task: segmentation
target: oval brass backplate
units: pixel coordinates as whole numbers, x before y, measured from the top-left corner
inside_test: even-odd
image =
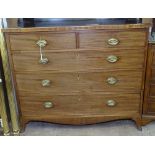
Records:
[[[111,38],[109,39],[108,40],[108,44],[113,46],[117,46],[115,45],[119,44],[119,40],[115,38]]]
[[[47,41],[45,40],[40,39],[40,41],[39,39],[36,43],[40,48],[41,46],[41,48],[46,46],[47,45]]]
[[[107,61],[111,63],[114,63],[118,61],[118,57],[114,55],[110,55],[107,57]]]
[[[107,82],[109,85],[113,85],[117,83],[118,80],[114,77],[109,77],[108,79],[107,77]]]
[[[112,107],[116,105],[116,101],[114,100],[108,100],[106,104],[108,105],[106,106]]]
[[[47,79],[46,80],[42,80],[42,82],[41,82],[43,87],[51,86],[50,85],[51,81]]]
[[[49,109],[49,108],[53,108],[54,104],[52,102],[48,101],[46,102],[44,102],[44,108]]]

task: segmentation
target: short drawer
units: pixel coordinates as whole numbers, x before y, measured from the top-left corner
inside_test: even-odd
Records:
[[[48,58],[48,63],[46,64],[42,64],[38,61],[40,60],[39,51],[27,52],[17,52],[17,51],[12,55],[14,66],[15,71],[51,71],[49,72],[56,71],[71,71],[75,70],[79,71],[81,70],[86,71],[90,70],[103,69],[107,70],[112,69],[134,69],[143,68],[144,66],[144,50],[137,50],[119,49],[121,50],[115,49],[108,49],[106,50],[66,50],[57,52],[55,51],[44,51],[44,55]]]
[[[102,95],[97,94],[73,95],[53,95],[47,96],[25,97],[21,97],[20,100],[21,111],[24,118],[26,116],[31,117],[46,118],[51,118],[51,116],[55,116],[58,115],[62,116],[69,115],[84,115],[88,114],[91,115],[95,114],[100,115],[114,115],[112,116],[119,115],[125,115],[129,114],[138,113],[140,109],[139,110],[140,104],[140,95],[138,94],[125,94],[121,93],[123,94],[106,94]]]
[[[128,71],[130,70],[123,71],[119,71],[115,70],[117,71],[92,72],[84,73],[56,73],[50,74],[42,72],[43,73],[36,73],[36,72],[24,74],[16,74],[17,90],[18,88],[19,94],[19,95],[24,96],[27,94],[31,95],[32,94],[36,94],[36,93],[49,95],[51,94],[66,93],[87,92],[116,92],[120,91],[135,92],[140,92],[142,85],[142,71]]]
[[[39,52],[39,46],[36,44],[38,40],[45,40],[47,43],[44,49],[63,49],[72,49],[76,48],[76,40],[75,33],[36,33],[30,34],[24,33],[26,34],[15,34],[10,35],[10,49],[13,50],[23,50],[27,51],[38,50]]]
[[[112,47],[110,48],[119,47],[142,47],[146,46],[146,41],[147,35],[146,31],[141,30],[139,31],[111,31],[113,30],[109,31],[102,30],[98,31],[94,31],[82,32],[79,34],[80,45],[80,48],[99,48]]]

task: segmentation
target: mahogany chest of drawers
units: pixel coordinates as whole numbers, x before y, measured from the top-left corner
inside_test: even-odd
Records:
[[[133,24],[129,25],[118,25],[86,26],[53,27],[49,28],[34,28],[12,29],[4,29],[3,32],[5,38],[7,51],[3,52],[2,56],[4,61],[8,58],[9,62],[8,66],[11,71],[9,74],[12,78],[9,82],[9,76],[5,77],[10,87],[7,91],[11,91],[15,90],[15,94],[10,95],[9,101],[17,100],[17,103],[21,120],[21,126],[23,127],[30,121],[46,121],[55,123],[72,124],[80,125],[81,124],[89,124],[113,120],[120,119],[131,119],[135,121],[138,127],[141,125],[142,106],[146,64],[147,49],[148,31],[148,26],[141,24]]]

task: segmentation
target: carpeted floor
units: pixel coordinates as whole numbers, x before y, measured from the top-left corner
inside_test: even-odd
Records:
[[[122,120],[120,121],[115,121],[97,124],[91,125],[78,126],[66,125],[62,125],[49,123],[37,122],[32,122],[27,125],[26,128],[25,132],[20,135],[23,136],[155,136],[155,122],[153,122],[147,125],[142,128],[142,131],[137,130],[137,129],[134,122],[129,120]]]

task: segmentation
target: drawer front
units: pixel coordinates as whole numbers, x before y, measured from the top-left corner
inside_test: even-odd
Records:
[[[107,70],[112,69],[128,69],[143,68],[144,64],[144,50],[126,50],[128,49],[120,50],[110,50],[106,49],[108,50],[89,50],[75,51],[77,50],[69,51],[56,52],[52,51],[45,51],[44,53],[47,58],[48,58],[49,62],[46,64],[40,64],[39,61],[40,60],[39,53],[38,51],[28,52],[17,52],[12,55],[13,59],[14,67],[15,71],[42,71],[46,70],[51,72],[54,71],[66,71],[79,70],[77,71],[83,70],[87,71],[88,70],[103,69]]]
[[[42,39],[47,41],[47,45],[43,48],[46,49],[72,49],[76,48],[76,40],[75,33],[37,33],[29,34],[25,33],[27,34],[18,34],[10,35],[10,49],[13,50],[24,50],[28,51],[33,50],[38,50],[39,53],[39,46],[36,44],[38,40]]]
[[[130,71],[126,70],[128,71],[110,71],[106,72],[80,73],[63,73],[47,74],[47,73],[19,74],[16,75],[17,87],[18,91],[21,96],[25,96],[27,94],[37,93],[49,95],[52,94],[66,93],[83,92],[106,92],[111,91],[109,92],[125,91],[138,92],[141,90],[142,76],[142,71]],[[45,83],[45,80],[48,80],[48,84]]]
[[[97,48],[112,47],[110,48],[119,47],[142,47],[146,46],[146,39],[147,35],[145,30],[137,31],[102,31],[103,30],[99,31],[83,32],[82,31],[79,35],[80,41],[80,48]],[[113,39],[115,40],[112,40]]]
[[[48,97],[39,97],[41,96],[33,97],[22,97],[20,98],[20,102],[22,114],[24,116],[32,117],[37,116],[40,118],[46,118],[44,117],[50,118],[53,114],[53,116],[60,115],[60,116],[65,115],[85,115],[89,114],[89,115],[93,114],[104,115],[121,115],[123,112],[125,116],[127,113],[131,113],[131,114],[140,112],[139,111],[140,99],[140,95],[138,94],[125,94],[121,93],[123,94],[116,94],[92,95],[94,94],[88,95],[52,95],[52,94]]]

